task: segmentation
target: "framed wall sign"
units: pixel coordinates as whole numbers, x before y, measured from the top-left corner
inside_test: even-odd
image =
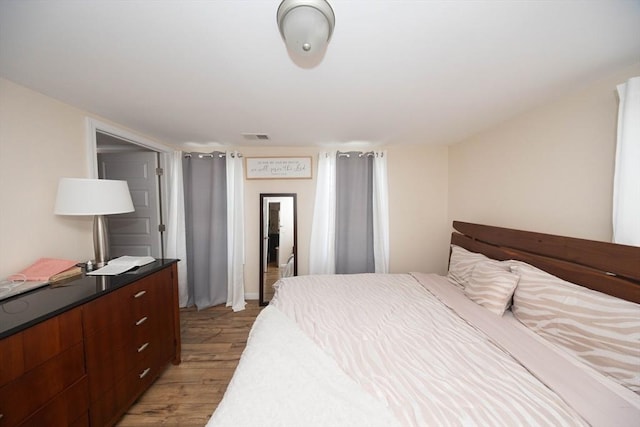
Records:
[[[312,179],[312,156],[308,157],[249,157],[245,158],[246,162],[245,167],[246,179]]]

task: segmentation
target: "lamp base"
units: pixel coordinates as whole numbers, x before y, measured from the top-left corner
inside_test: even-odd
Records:
[[[109,259],[109,245],[106,221],[103,215],[95,215],[93,225],[93,233],[95,257],[94,268],[100,268],[106,266]]]

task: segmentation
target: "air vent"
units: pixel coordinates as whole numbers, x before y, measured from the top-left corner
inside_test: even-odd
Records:
[[[258,133],[242,133],[242,135],[245,139],[250,140],[254,140],[267,141],[271,138],[266,134]]]

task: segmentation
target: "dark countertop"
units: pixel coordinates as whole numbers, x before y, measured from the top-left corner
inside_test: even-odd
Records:
[[[0,339],[4,338],[28,328],[34,325],[99,297],[158,271],[178,261],[174,259],[159,259],[154,262],[130,271],[114,276],[85,276],[56,287],[45,286],[20,295],[8,298],[0,301]]]

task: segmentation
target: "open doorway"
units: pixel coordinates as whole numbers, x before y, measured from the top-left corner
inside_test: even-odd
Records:
[[[104,179],[127,180],[135,209],[132,213],[107,216],[110,252],[112,258],[127,255],[141,256],[146,255],[156,258],[164,258],[164,249],[163,234],[164,230],[162,198],[163,190],[163,174],[162,161],[160,153],[168,151],[168,149],[111,126],[90,120],[89,150],[94,152],[90,163],[93,167],[92,176]]]

